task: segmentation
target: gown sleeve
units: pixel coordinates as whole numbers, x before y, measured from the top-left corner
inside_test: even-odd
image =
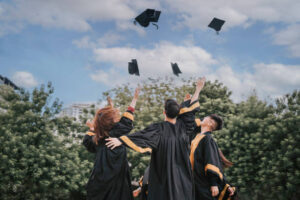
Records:
[[[95,134],[96,133],[91,132],[87,132],[85,136],[84,135],[83,144],[89,152],[94,153],[96,152],[96,145],[93,140],[93,138]]]
[[[120,136],[129,134],[129,133],[133,128],[133,124],[134,118],[132,109],[129,109],[128,107],[128,109],[122,116],[119,122],[115,124],[111,131],[110,130],[110,134],[109,132],[110,137],[120,137]]]
[[[119,138],[121,142],[127,146],[128,147],[138,152],[143,153],[149,152],[150,154],[152,151],[152,149],[156,149],[158,146],[160,139],[160,137],[159,124],[152,124],[143,130],[136,132],[127,136],[122,136]]]
[[[195,138],[197,134],[201,132],[201,120],[198,118],[196,118],[194,124],[194,129],[193,133],[188,135],[189,137],[189,142],[192,143],[192,142]]]
[[[216,186],[217,184],[218,183],[223,182],[224,176],[222,171],[222,167],[218,150],[218,146],[217,145],[211,136],[208,136],[204,138],[204,159],[205,169],[205,173],[208,177],[211,186]]]
[[[195,115],[196,112],[200,110],[200,106],[198,101],[191,102],[189,99],[188,101],[186,101],[181,104],[181,108],[177,120],[181,120],[184,124],[186,128],[186,132],[188,135],[192,135],[196,126]]]

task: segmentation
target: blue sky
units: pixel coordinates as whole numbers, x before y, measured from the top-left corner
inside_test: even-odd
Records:
[[[88,2],[81,0],[75,0],[71,2],[66,0],[51,0],[47,1],[29,0],[25,2],[13,0],[11,1],[0,1],[0,74],[11,79],[19,85],[30,90],[40,84],[51,81],[55,88],[55,96],[59,98],[67,105],[76,102],[86,102],[97,101],[101,96],[102,92],[116,85],[129,82],[137,83],[137,78],[132,77],[127,74],[127,62],[136,57],[140,67],[141,79],[151,76],[168,75],[172,76],[170,62],[177,62],[183,72],[183,77],[198,76],[205,76],[210,80],[219,79],[234,92],[232,98],[236,101],[243,100],[254,88],[262,99],[268,97],[274,98],[300,88],[300,13],[300,3],[296,0],[278,1],[258,0],[240,2],[219,0],[215,2],[185,0],[168,0],[162,1],[134,0],[130,1],[114,0],[92,0]],[[159,31],[151,25],[147,28],[136,26],[132,22],[134,17],[148,7],[158,9],[162,11],[159,23]],[[226,22],[219,36],[206,26],[213,17],[224,18]]]

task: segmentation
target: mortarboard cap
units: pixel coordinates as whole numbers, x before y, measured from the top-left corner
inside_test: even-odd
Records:
[[[182,73],[179,68],[177,64],[178,63],[171,63],[172,68],[173,72],[176,76],[179,76],[180,73]]]
[[[213,18],[213,19],[208,26],[209,27],[215,30],[216,30],[217,34],[218,34],[221,29],[221,28],[225,22],[226,21],[217,18]]]
[[[135,18],[134,24],[136,24],[137,21],[141,26],[146,27],[148,27],[150,22],[158,22],[158,21],[161,11],[156,11],[153,9],[147,9]],[[153,23],[152,24],[156,26],[157,30],[158,29],[158,25]]]
[[[136,59],[132,59],[132,61],[128,63],[128,70],[129,74],[133,75],[134,74],[138,76],[140,75],[139,72],[137,61]]]

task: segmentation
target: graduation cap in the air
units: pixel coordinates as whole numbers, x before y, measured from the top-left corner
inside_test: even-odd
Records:
[[[176,76],[179,76],[180,73],[182,73],[179,68],[177,64],[178,63],[171,63],[172,68],[173,72]]]
[[[132,61],[128,63],[128,70],[129,74],[133,75],[133,74],[138,76],[140,75],[139,72],[137,61],[136,59],[132,59]]]
[[[217,18],[213,18],[213,19],[208,26],[209,27],[215,30],[216,30],[217,34],[219,34],[219,30],[220,31],[222,27],[225,22],[226,21]]]
[[[134,24],[136,24],[137,21],[141,26],[146,27],[148,27],[150,22],[158,22],[158,21],[161,11],[157,11],[153,9],[147,9],[135,18]],[[158,30],[158,25],[154,23],[151,23],[157,28]]]

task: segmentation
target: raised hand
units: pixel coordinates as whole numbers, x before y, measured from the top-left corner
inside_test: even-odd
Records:
[[[94,122],[90,120],[88,120],[87,119],[86,124],[90,129],[90,130],[94,131]]]
[[[109,106],[114,107],[114,105],[112,100],[109,95],[108,97],[107,95],[107,102]]]
[[[204,78],[203,76],[200,80],[199,78],[196,85],[196,89],[201,91],[203,88],[205,84],[206,80],[205,76]]]
[[[138,99],[141,88],[139,85],[135,90],[134,96],[130,105],[130,107],[135,108],[137,100]]]
[[[197,100],[198,100],[199,96],[199,94],[203,88],[205,84],[206,78],[204,77],[200,79],[199,78],[196,84],[196,89],[191,100],[191,102],[193,102]]]
[[[188,93],[187,93],[184,99],[184,101],[190,100],[191,99],[191,95]]]
[[[141,88],[139,85],[135,90],[134,97],[134,99],[138,99]]]

